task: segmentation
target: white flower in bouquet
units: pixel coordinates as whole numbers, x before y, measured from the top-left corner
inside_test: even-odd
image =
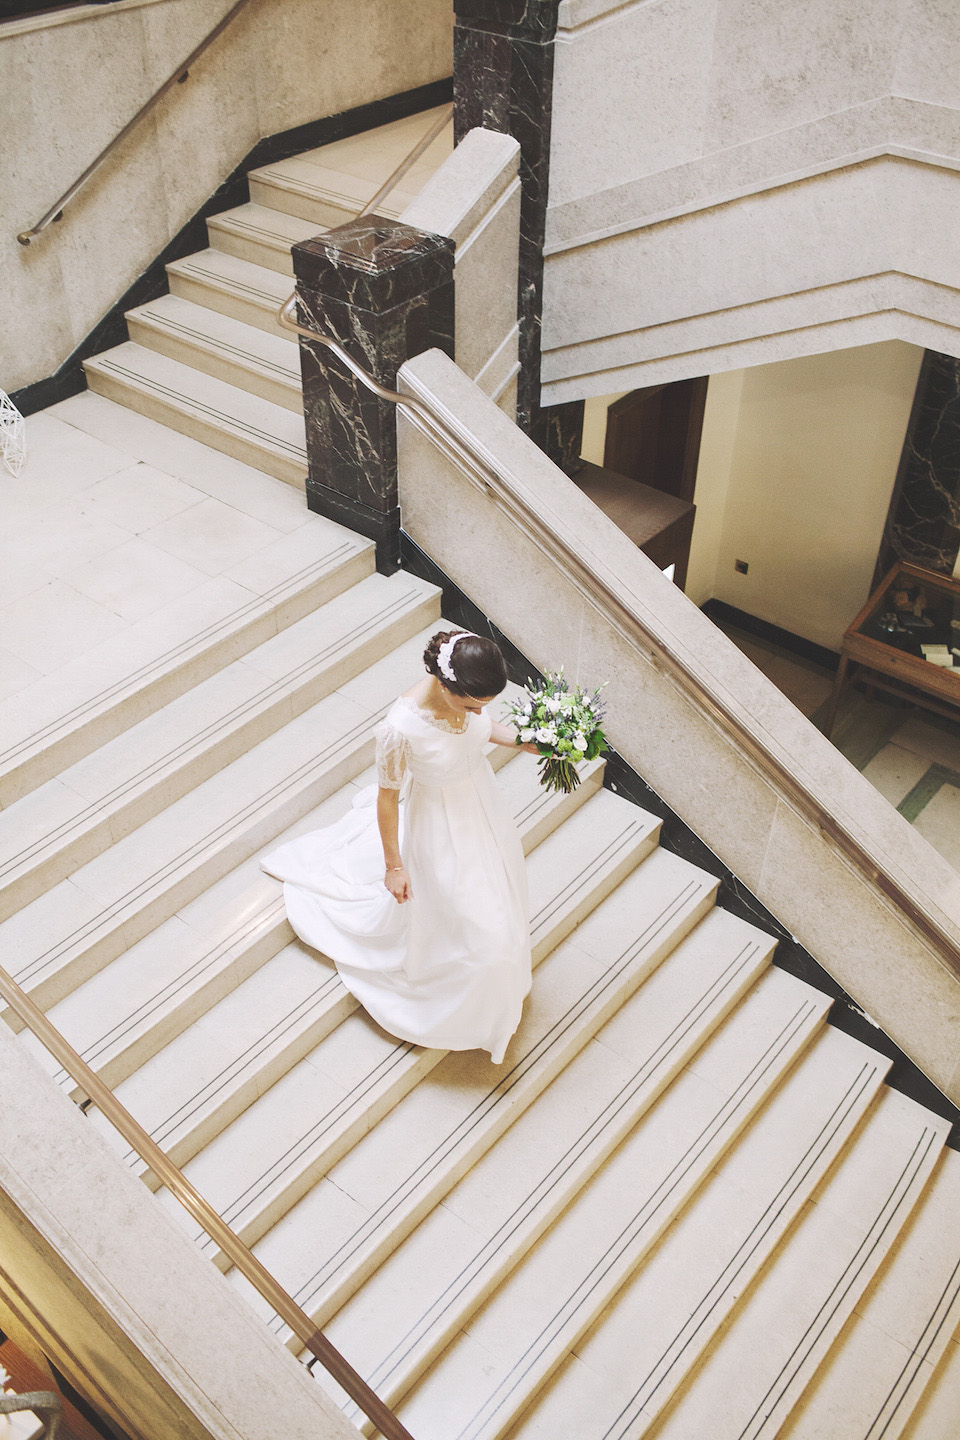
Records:
[[[540,771],[541,783],[549,789],[570,792],[581,782],[576,766],[585,759],[592,760],[608,748],[601,724],[602,711],[599,688],[591,694],[581,688],[571,689],[561,670],[554,673],[548,672],[543,682],[527,690],[519,700],[508,706],[507,720],[518,730],[518,743],[535,742],[541,754]]]

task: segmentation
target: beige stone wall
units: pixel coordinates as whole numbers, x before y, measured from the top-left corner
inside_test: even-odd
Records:
[[[426,231],[451,237],[456,245],[455,288],[455,345],[457,365],[515,419],[517,378],[519,372],[517,306],[516,300],[520,218],[519,144],[511,137],[477,127],[469,132],[400,217],[402,221]]]
[[[712,596],[831,649],[839,649],[843,633],[869,593],[922,358],[920,349],[895,341],[722,374],[710,379],[695,497],[697,508],[687,593],[699,604]],[[749,563],[747,576],[734,571],[736,558]]]
[[[960,294],[955,287],[960,235],[954,219],[960,199],[960,7],[940,0],[811,0],[799,6],[776,0],[563,0],[560,9],[554,89],[544,308],[543,373],[547,403],[893,339],[960,354]]]
[[[60,221],[26,249],[14,237],[37,220],[231,6],[231,0],[121,0],[119,4],[69,10],[56,23],[21,21],[0,27],[0,89],[5,117],[0,134],[0,289],[4,296],[3,338],[0,344],[0,388],[10,391],[52,373],[261,137],[442,78],[452,70],[452,4],[446,0],[281,0],[254,0],[196,66],[193,72],[131,136]]]

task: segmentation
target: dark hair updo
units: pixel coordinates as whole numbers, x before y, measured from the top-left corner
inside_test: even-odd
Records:
[[[424,663],[428,673],[435,677],[451,694],[476,699],[494,697],[505,688],[508,678],[505,662],[497,645],[491,640],[462,631],[448,630],[439,632],[432,637],[424,653]],[[443,644],[458,635],[462,636],[453,650],[449,663],[456,678],[455,683],[441,672],[438,662],[439,649]]]

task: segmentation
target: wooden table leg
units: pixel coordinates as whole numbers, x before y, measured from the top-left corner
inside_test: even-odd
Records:
[[[826,738],[830,738],[834,726],[839,699],[844,688],[849,662],[848,657],[842,654],[838,667],[826,714],[823,732]]]

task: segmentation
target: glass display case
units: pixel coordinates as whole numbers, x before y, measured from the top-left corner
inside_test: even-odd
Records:
[[[854,678],[953,718],[960,719],[960,581],[901,561],[890,570],[843,636],[841,657],[827,713],[824,733],[830,737],[841,695]]]

